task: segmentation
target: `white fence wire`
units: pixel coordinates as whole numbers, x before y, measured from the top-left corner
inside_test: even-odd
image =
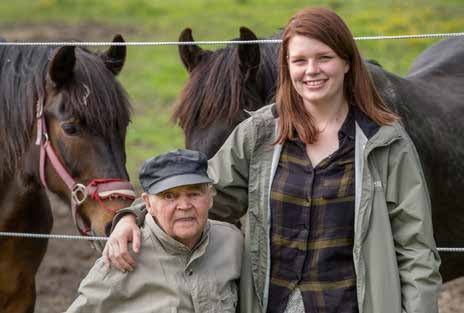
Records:
[[[161,42],[0,42],[0,46],[157,46],[180,45],[209,45],[232,44],[277,44],[281,43],[281,39],[262,39],[245,41],[240,40],[228,41],[202,41],[180,42],[173,41]],[[83,236],[56,234],[43,234],[31,233],[9,232],[0,232],[0,237],[16,237],[40,239],[80,240],[101,241],[107,241],[109,237],[87,236]],[[438,33],[432,34],[402,35],[380,36],[373,36],[355,37],[355,40],[361,41],[366,40],[381,40],[416,39],[446,38],[453,37],[464,37],[464,32],[456,33]],[[438,252],[450,252],[457,253],[464,252],[464,248],[460,247],[437,247]]]
[[[107,241],[109,237],[87,236],[66,235],[58,234],[46,234],[28,233],[6,232],[0,232],[0,237],[4,236],[13,237],[31,238],[36,239],[50,239],[73,240],[79,240],[100,241]],[[464,248],[454,247],[440,247],[436,249],[440,252],[464,252]]]
[[[176,41],[156,42],[0,42],[0,46],[156,46],[179,45],[210,45],[233,44],[255,44],[259,43],[272,44],[277,44],[281,43],[281,39],[260,39],[258,40],[250,40],[242,41],[244,40],[222,41],[198,41],[180,42]],[[457,33],[445,33],[406,35],[378,36],[355,37],[355,40],[361,41],[366,40],[377,40],[412,39],[427,39],[436,38],[459,37],[464,36],[464,32],[459,32]]]

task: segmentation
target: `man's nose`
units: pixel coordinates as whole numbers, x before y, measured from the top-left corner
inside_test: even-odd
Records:
[[[192,203],[189,197],[186,196],[182,196],[178,198],[178,202],[177,205],[178,209],[184,209],[182,210],[190,209],[192,207]]]

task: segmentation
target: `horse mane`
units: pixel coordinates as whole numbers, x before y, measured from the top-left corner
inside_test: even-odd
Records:
[[[242,99],[242,95],[245,91],[244,81],[245,77],[240,70],[239,64],[238,45],[230,44],[213,52],[208,51],[202,62],[190,73],[190,77],[182,91],[173,111],[172,117],[183,129],[185,133],[191,132],[194,127],[206,128],[215,121],[220,120],[230,124],[239,112]],[[265,101],[270,101],[275,93],[275,83],[277,79],[277,50],[276,45],[260,44],[261,60],[256,79],[261,87],[259,93]]]
[[[39,97],[45,97],[45,87],[49,62],[54,53],[56,47],[44,46],[35,47],[23,46],[1,46],[0,51],[0,125],[0,137],[2,141],[0,157],[0,179],[10,175],[19,168],[23,156],[34,138],[32,136],[34,132],[36,103]],[[131,107],[126,94],[121,86],[106,67],[103,61],[97,54],[81,48],[75,47],[76,62],[73,79],[61,89],[65,101],[62,110],[76,117],[89,129],[94,133],[106,138],[123,135],[130,120]]]
[[[383,67],[377,60],[373,59],[366,59],[365,61],[366,63],[374,65],[380,68],[384,68]]]
[[[275,99],[275,94],[277,85],[278,75],[278,67],[277,67],[280,44],[260,44],[261,58],[261,65],[259,70],[258,77],[263,83],[263,87],[262,94],[265,95],[265,105],[272,103]],[[281,32],[278,32],[273,36],[269,39],[281,39]]]

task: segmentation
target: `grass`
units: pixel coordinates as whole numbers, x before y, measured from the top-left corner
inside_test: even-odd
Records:
[[[295,12],[303,7],[300,0],[178,0],[174,1],[152,0],[102,0],[98,1],[84,0],[41,0],[35,1],[18,0],[0,3],[0,25],[39,25],[43,24],[66,25],[103,25],[123,34],[129,30],[125,37],[129,41],[176,41],[179,34],[184,27],[192,27],[195,40],[225,40],[237,37],[239,27],[243,25],[252,29],[260,37],[269,37],[286,23]],[[156,47],[128,47],[128,58],[120,79],[131,97],[134,108],[134,114],[128,131],[127,144],[128,168],[132,178],[136,181],[137,171],[143,160],[155,154],[183,146],[183,137],[180,129],[169,120],[170,110],[172,105],[188,77],[178,58],[177,47],[173,46]],[[305,5],[321,5],[330,7],[342,16],[355,36],[366,36],[458,32],[464,32],[464,7],[459,0],[434,1],[428,0],[401,1],[397,0],[368,1],[354,0],[350,1],[332,0],[328,1],[305,1]],[[408,40],[358,41],[362,54],[367,58],[376,59],[387,70],[400,75],[406,74],[415,57],[435,40]],[[91,37],[92,27],[88,27],[79,39],[85,42]]]

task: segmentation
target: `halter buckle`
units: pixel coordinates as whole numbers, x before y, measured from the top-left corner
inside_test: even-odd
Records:
[[[49,138],[48,133],[44,133],[42,134],[44,142],[44,147],[45,147],[47,146],[49,142]]]
[[[71,194],[72,199],[78,206],[82,204],[87,198],[88,196],[86,186],[85,186],[81,184],[75,184],[72,189]]]

